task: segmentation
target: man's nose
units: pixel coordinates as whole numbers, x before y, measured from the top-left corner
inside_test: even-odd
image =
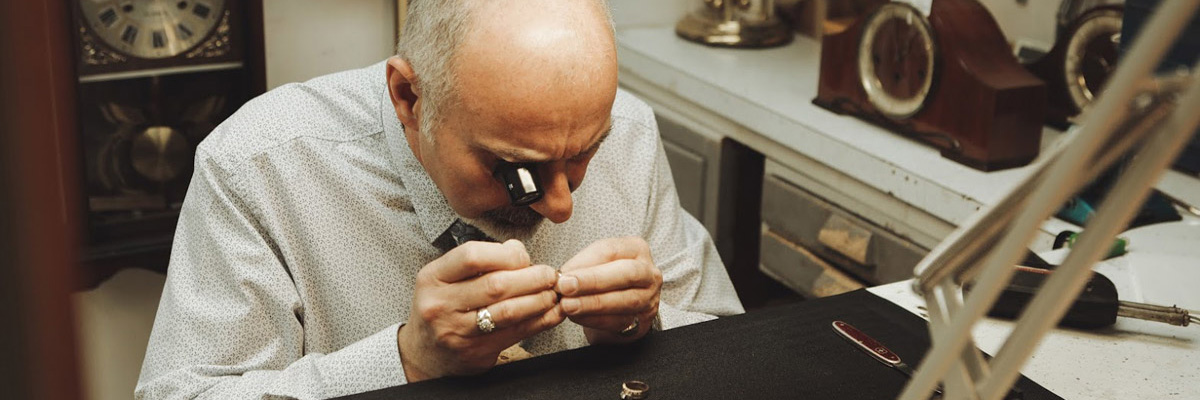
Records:
[[[564,163],[554,163],[544,166],[541,173],[543,196],[540,200],[530,205],[533,210],[555,223],[561,223],[566,221],[571,217],[573,205],[570,187]]]

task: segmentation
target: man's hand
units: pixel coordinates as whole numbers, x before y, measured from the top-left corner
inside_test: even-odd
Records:
[[[515,239],[503,243],[469,242],[454,249],[425,266],[418,273],[409,320],[398,332],[397,338],[404,370],[410,382],[450,375],[481,373],[492,367],[503,350],[532,335],[558,325],[566,318],[557,304],[558,296],[553,289],[558,275],[552,267],[542,265],[530,266],[530,258],[523,244]],[[489,310],[495,325],[493,332],[484,333],[476,325],[477,309]]]
[[[641,238],[628,237],[600,240],[590,245],[563,265],[556,289],[562,296],[560,307],[570,319],[583,327],[589,343],[622,343],[636,340],[648,332],[657,314],[662,283],[662,274],[653,261],[648,244]],[[637,319],[637,330],[621,334]]]

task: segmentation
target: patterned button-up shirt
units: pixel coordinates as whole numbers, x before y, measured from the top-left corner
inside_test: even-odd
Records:
[[[137,398],[325,398],[405,384],[396,337],[398,326],[408,319],[417,270],[443,254],[433,243],[458,218],[410,150],[386,92],[384,63],[279,87],[251,101],[221,125],[198,147],[193,178],[180,216],[166,282],[136,391]],[[573,195],[575,210],[569,221],[561,224],[544,223],[525,244],[534,263],[558,266],[597,239],[636,235],[647,240],[663,278],[658,329],[669,329],[743,311],[709,236],[699,223],[681,209],[650,107],[626,93],[619,92],[612,111],[613,130],[590,163],[587,177]],[[536,355],[587,346],[581,327],[569,321],[523,341],[523,348]]]

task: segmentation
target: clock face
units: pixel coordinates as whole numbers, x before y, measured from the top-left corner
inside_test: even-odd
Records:
[[[155,0],[80,0],[82,14],[92,32],[103,42],[118,52],[144,59],[158,59],[172,57],[184,52],[201,42],[217,27],[225,8],[225,0],[177,1]]]
[[[1122,14],[1114,10],[1103,10],[1086,17],[1072,33],[1066,48],[1064,63],[1064,74],[1067,89],[1074,104],[1080,110],[1092,102],[1116,67],[1122,22]]]
[[[931,90],[935,70],[936,50],[930,26],[925,18],[914,8],[904,3],[888,3],[878,9],[865,23],[858,51],[858,68],[862,86],[870,103],[886,116],[896,119],[908,118],[920,111]]]

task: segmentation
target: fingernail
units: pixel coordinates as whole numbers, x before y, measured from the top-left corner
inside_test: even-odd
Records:
[[[567,298],[560,301],[564,312],[568,314],[573,314],[579,310],[580,306],[580,300],[571,298]]]
[[[578,281],[576,277],[570,276],[564,276],[560,275],[558,281],[558,288],[559,292],[565,295],[569,295],[573,294],[578,291]]]

